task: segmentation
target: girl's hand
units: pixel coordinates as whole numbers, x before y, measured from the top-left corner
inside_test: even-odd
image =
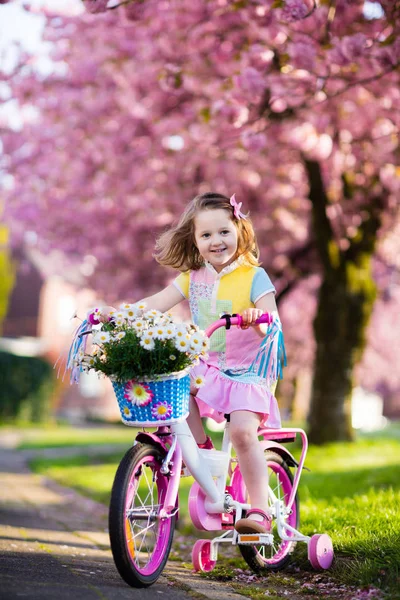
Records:
[[[242,319],[241,329],[248,329],[263,313],[264,312],[260,309],[256,308],[250,308],[245,310],[241,313]]]

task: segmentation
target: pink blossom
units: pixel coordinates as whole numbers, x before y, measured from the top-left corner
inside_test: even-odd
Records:
[[[313,44],[304,42],[298,42],[294,44],[290,44],[289,49],[292,64],[297,68],[304,69],[309,71],[313,70],[315,66],[316,56],[317,55],[316,48]]]
[[[294,22],[303,19],[309,12],[309,8],[304,0],[285,0],[285,6],[282,10],[282,19],[287,22]]]
[[[84,2],[85,7],[88,11],[89,12],[94,14],[99,13],[105,12],[107,9],[108,0],[83,0]]]
[[[244,131],[241,135],[242,142],[245,148],[251,151],[259,151],[265,148],[267,144],[267,136],[263,133],[254,133],[250,131]]]
[[[235,77],[235,83],[242,91],[251,96],[258,96],[262,94],[265,88],[266,84],[265,80],[259,71],[251,67],[246,67],[239,76]]]

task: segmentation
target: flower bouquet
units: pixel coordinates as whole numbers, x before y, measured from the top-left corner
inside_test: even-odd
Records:
[[[208,339],[195,324],[176,324],[170,315],[154,310],[146,310],[145,303],[121,305],[119,310],[95,309],[89,313],[87,318],[76,330],[69,354],[67,366],[72,371],[71,380],[78,381],[80,372],[93,370],[110,378],[117,398],[123,422],[129,425],[158,425],[177,422],[186,418],[189,410],[190,368],[198,362],[200,357],[206,355],[208,348]],[[87,344],[88,334],[91,334],[91,347]]]

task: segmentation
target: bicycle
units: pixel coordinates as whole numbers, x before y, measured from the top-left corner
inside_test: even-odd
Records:
[[[272,525],[271,532],[259,534],[239,534],[234,528],[235,521],[241,518],[250,507],[247,501],[247,493],[238,462],[232,455],[232,446],[229,435],[229,420],[225,427],[221,450],[199,449],[186,421],[158,427],[156,432],[142,431],[137,434],[134,444],[127,452],[118,467],[112,488],[109,512],[109,531],[112,554],[117,568],[124,581],[133,587],[147,587],[155,583],[163,571],[170,553],[179,506],[178,493],[183,461],[186,467],[195,480],[189,493],[189,513],[194,526],[199,530],[223,532],[214,539],[198,539],[191,552],[195,571],[209,572],[216,566],[219,545],[225,543],[238,546],[243,557],[251,569],[257,573],[280,570],[287,564],[297,542],[305,542],[308,546],[308,558],[315,569],[327,569],[331,566],[334,555],[331,539],[327,534],[302,535],[299,530],[299,506],[298,487],[308,445],[306,433],[298,428],[268,429],[264,427],[258,430],[260,443],[264,449],[269,476],[268,496]],[[299,462],[283,444],[294,441],[298,435],[301,439],[302,447]],[[209,338],[221,326],[229,328],[227,318],[221,318],[205,330]],[[242,318],[238,315],[229,318],[229,325],[240,325]],[[270,315],[264,314],[255,324],[270,322]]]

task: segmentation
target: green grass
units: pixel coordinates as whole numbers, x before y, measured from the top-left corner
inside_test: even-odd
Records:
[[[122,425],[86,427],[75,428],[67,425],[51,425],[43,427],[25,427],[17,429],[13,427],[13,431],[20,433],[22,439],[18,446],[19,449],[32,449],[59,448],[75,446],[80,446],[84,447],[93,445],[114,444],[123,444],[127,446],[132,443],[137,433],[137,429]],[[2,431],[6,432],[10,428],[4,427],[0,429],[0,436]]]
[[[373,585],[385,590],[391,600],[398,597],[400,553],[400,463],[400,426],[395,426],[381,433],[361,437],[354,443],[336,443],[321,447],[310,447],[305,464],[312,471],[303,473],[300,489],[301,530],[304,534],[327,533],[332,537],[335,550],[336,560],[330,574],[337,582],[355,585]],[[96,459],[85,457],[51,460],[37,459],[32,463],[33,469],[102,502],[108,503],[113,477],[123,452]],[[190,524],[187,512],[187,496],[192,480],[186,477],[182,482],[180,498],[180,533],[191,533]],[[307,561],[306,544],[298,544],[292,560],[304,572],[313,570]],[[227,559],[229,565],[245,566],[241,559]],[[224,558],[219,563],[223,568]]]

